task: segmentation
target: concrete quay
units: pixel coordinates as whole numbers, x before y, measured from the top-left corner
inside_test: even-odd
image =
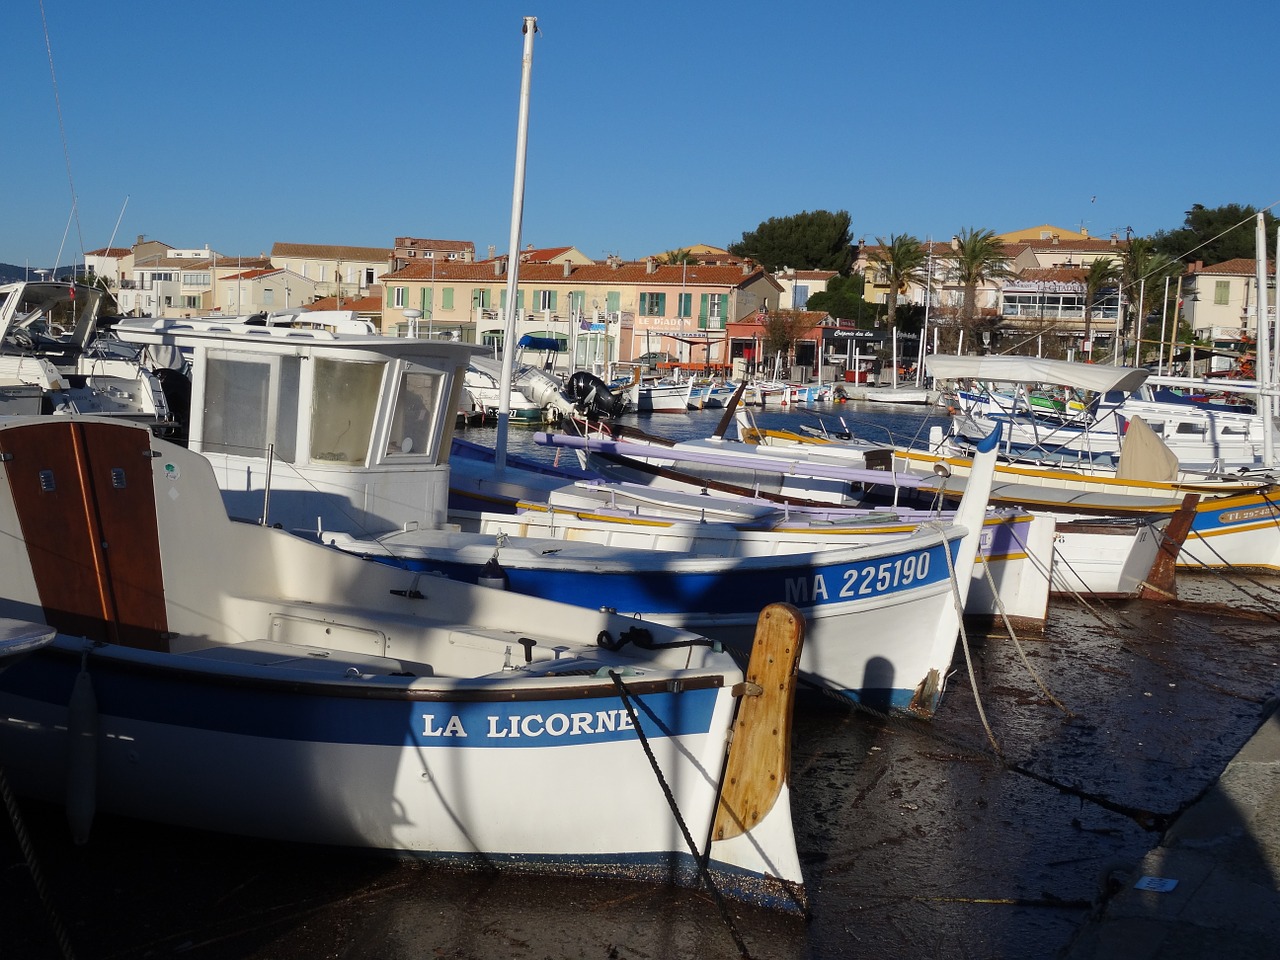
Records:
[[[1060,960],[1103,960],[1107,958],[1180,960],[1213,956],[1275,956],[1280,945],[1280,716],[1273,700],[1260,727],[1210,787],[1179,816],[1133,872],[1123,877],[1123,886],[1102,905],[1059,954]]]

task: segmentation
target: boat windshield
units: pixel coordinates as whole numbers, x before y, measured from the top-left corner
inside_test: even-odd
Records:
[[[443,377],[437,373],[407,369],[402,375],[394,406],[386,451],[386,456],[429,455],[432,450],[433,431],[439,406]]]
[[[351,361],[317,358],[315,362],[311,417],[311,460],[338,462],[354,466],[364,465],[367,460],[373,426],[380,396],[386,363],[378,361]]]

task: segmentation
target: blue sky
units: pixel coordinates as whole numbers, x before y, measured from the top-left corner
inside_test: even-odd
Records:
[[[508,246],[525,14],[537,16],[522,243],[632,258],[696,243],[727,245],[768,218],[817,209],[850,211],[855,239],[902,233],[945,240],[964,226],[1006,231],[1047,222],[1100,235],[1176,228],[1193,203],[1269,205],[1280,199],[1275,73],[1268,68],[1280,31],[1280,6],[1273,0],[1052,5],[988,0],[866,4],[835,0],[711,3],[511,2],[262,2],[89,4],[43,0],[67,146],[60,131],[39,0],[14,0],[6,10],[5,55],[0,65],[9,134],[1,157],[0,262],[45,266],[78,260],[81,249],[130,244],[139,233],[181,248],[208,245],[228,255],[267,253],[276,241],[389,247],[397,235],[473,241],[480,257]]]

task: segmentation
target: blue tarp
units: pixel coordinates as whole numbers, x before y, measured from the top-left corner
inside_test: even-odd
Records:
[[[519,339],[517,343],[517,347],[522,348],[528,348],[538,350],[544,350],[557,351],[559,348],[559,341],[554,338],[549,338],[537,337],[526,334]]]

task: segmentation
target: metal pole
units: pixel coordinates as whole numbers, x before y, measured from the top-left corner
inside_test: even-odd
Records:
[[[1256,300],[1258,361],[1256,373],[1259,381],[1258,407],[1263,423],[1263,465],[1270,468],[1275,462],[1275,453],[1273,433],[1273,402],[1274,374],[1271,364],[1271,353],[1270,333],[1267,328],[1267,249],[1264,216],[1260,211],[1256,217],[1255,234],[1256,256],[1256,280],[1258,288]]]
[[[498,415],[495,443],[495,467],[499,470],[505,469],[507,439],[509,422],[511,381],[514,366],[516,301],[518,284],[518,271],[527,148],[527,134],[534,35],[536,31],[536,17],[524,17],[522,29],[524,40],[515,168],[509,242],[507,295]]]
[[[1166,330],[1168,299],[1168,291],[1170,278],[1166,275],[1164,286],[1164,297],[1162,305],[1162,319],[1157,368],[1158,374],[1164,374],[1164,350],[1163,346]]]

